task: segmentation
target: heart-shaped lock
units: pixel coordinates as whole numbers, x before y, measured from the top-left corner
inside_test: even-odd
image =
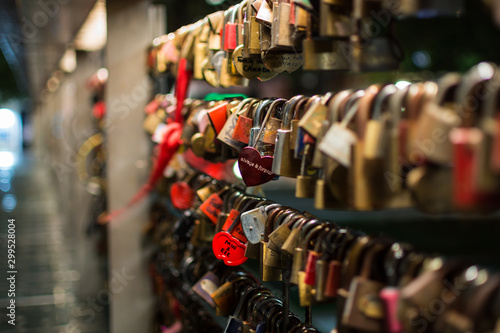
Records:
[[[258,134],[253,138],[249,146],[243,148],[238,157],[238,163],[243,180],[248,187],[260,185],[268,182],[276,178],[276,175],[272,172],[273,156],[262,156],[260,152],[255,148],[260,140],[265,129],[271,114],[272,113],[268,111],[260,126]],[[284,99],[277,99],[273,101],[268,100],[262,101],[259,107],[264,109],[269,105],[268,110],[273,110],[276,105],[283,103]]]
[[[261,156],[259,151],[252,147],[246,147],[239,153],[238,163],[242,177],[245,183],[248,187],[260,185],[268,182],[272,180],[276,175],[272,172],[273,156]]]
[[[223,260],[226,265],[231,266],[237,266],[242,264],[248,259],[245,255],[246,245],[242,243],[228,232],[226,231],[221,231],[214,236],[212,244],[212,248],[215,255],[217,259]]]

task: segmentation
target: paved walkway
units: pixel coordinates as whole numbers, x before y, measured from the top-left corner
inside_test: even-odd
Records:
[[[77,233],[82,231],[71,227],[62,216],[54,186],[54,176],[52,170],[30,154],[25,154],[23,163],[10,172],[0,171],[0,325],[0,333],[17,332],[53,332],[76,333],[107,332],[107,312],[105,306],[92,306],[90,298],[79,299],[79,290],[83,278],[78,270],[78,260],[82,260],[78,253]],[[8,219],[15,219],[16,250],[15,299],[16,309],[15,326],[10,325],[6,313],[10,299],[8,295],[9,287],[7,260]],[[11,176],[10,187],[8,180]]]

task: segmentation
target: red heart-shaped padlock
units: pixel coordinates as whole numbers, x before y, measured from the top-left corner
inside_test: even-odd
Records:
[[[214,254],[218,259],[222,259],[226,265],[231,266],[237,266],[242,264],[249,258],[245,257],[246,245],[241,242],[226,231],[221,231],[216,234],[213,239],[212,246]]]
[[[245,147],[240,153],[238,159],[238,163],[243,180],[248,187],[260,185],[268,182],[277,176],[272,172],[273,157],[269,156],[261,156],[258,150],[254,148],[250,147]]]

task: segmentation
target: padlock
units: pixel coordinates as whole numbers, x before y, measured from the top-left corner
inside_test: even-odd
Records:
[[[256,18],[257,22],[263,25],[270,27],[273,25],[273,12],[272,1],[263,0],[258,2],[258,9],[256,9],[256,7],[257,1],[252,4],[252,7],[257,10]]]
[[[253,122],[252,117],[251,117],[254,112],[254,108],[260,103],[260,100],[254,99],[248,103],[247,102],[246,109],[243,105],[239,110],[238,108],[237,119],[234,130],[231,138],[240,143],[237,147],[241,147],[239,150],[243,149],[243,147],[249,144],[250,134],[250,130],[252,126]]]
[[[263,132],[267,122],[270,118],[271,112],[268,111],[263,120],[259,120],[260,116],[268,109],[272,110],[277,105],[283,101],[279,99],[277,100],[265,100],[260,102],[254,118],[254,127],[252,127],[250,134],[250,145],[241,151],[238,158],[238,163],[243,180],[248,187],[260,185],[277,178],[276,176],[272,171],[273,156],[272,155],[273,151],[269,145],[262,144],[261,140]]]
[[[217,136],[217,139],[233,149],[238,152],[246,145],[238,141],[233,138],[234,133],[238,120],[239,116],[247,111],[248,104],[255,99],[249,98],[242,101],[236,106],[229,110],[229,115],[227,120],[224,124],[221,130]]]
[[[409,161],[403,158],[407,146],[408,132],[408,119],[404,116],[408,106],[408,97],[410,89],[410,85],[398,89],[389,101],[388,134],[388,143],[389,149],[386,155],[386,161],[387,169],[384,173],[384,177],[387,184],[388,194],[388,198],[385,203],[385,207],[390,208],[406,208],[412,206],[411,196],[410,192],[406,186],[406,175],[410,165]]]
[[[359,139],[353,146],[351,159],[352,161],[352,167],[347,170],[348,177],[347,186],[349,190],[343,194],[338,190],[342,187],[331,188],[332,193],[337,197],[347,196],[346,204],[358,210],[365,210],[370,209],[369,184],[365,175],[364,143],[367,124],[371,116],[374,101],[381,87],[376,85],[372,85],[365,89],[365,95],[360,98],[359,107],[355,117],[355,130]],[[340,112],[337,111],[331,115],[334,117]],[[337,182],[331,182],[332,185],[339,183]],[[336,103],[341,104],[341,99]],[[332,103],[331,108],[336,107]],[[346,187],[346,181],[343,186]],[[339,104],[336,108],[340,108]]]
[[[452,187],[453,180],[451,166],[439,166],[431,163],[416,167],[409,171],[406,178],[406,185],[410,190],[413,201],[413,205],[423,212],[431,214],[438,214],[449,213],[453,211],[452,196],[453,198]]]
[[[447,309],[437,317],[435,327],[436,331],[447,332],[492,332],[495,328],[495,321],[491,309],[494,297],[498,290],[500,283],[500,277],[490,272],[486,269],[475,266],[471,266],[455,278],[457,285],[466,286],[465,290],[457,296],[452,306]],[[450,299],[456,295],[451,295]]]
[[[384,323],[385,315],[385,309],[379,295],[384,285],[382,281],[375,280],[374,275],[376,266],[374,263],[378,257],[385,254],[385,252],[390,245],[385,239],[374,241],[374,244],[364,253],[359,273],[352,280],[350,284],[347,299],[341,321],[344,326],[364,331],[373,332],[385,332],[385,327]]]
[[[455,73],[449,73],[441,78],[438,82],[438,89],[434,100],[426,103],[423,108],[415,126],[413,146],[409,154],[418,154],[427,160],[437,164],[446,165],[450,164],[452,160],[452,153],[451,144],[449,140],[449,134],[452,128],[459,126],[460,122],[460,118],[457,112],[457,107],[454,103],[454,93],[461,81],[461,77]]]
[[[478,212],[482,211],[491,212],[496,210],[499,197],[498,193],[498,189],[491,191],[483,191],[475,186],[475,172],[480,170],[475,170],[475,166],[479,163],[479,157],[480,146],[484,138],[484,133],[477,127],[481,112],[484,111],[484,100],[480,97],[481,92],[484,91],[487,81],[491,80],[495,72],[496,66],[492,64],[483,62],[470,69],[464,76],[461,84],[457,89],[458,112],[461,118],[461,122],[460,127],[452,129],[450,133],[450,140],[453,146],[453,200],[455,209],[464,212]]]
[[[276,99],[273,103],[273,107],[269,109],[271,113],[270,117],[265,127],[262,140],[263,144],[272,145],[273,147],[269,147],[274,151],[274,146],[276,144],[276,140],[277,134],[282,124],[283,105],[288,101],[284,99]]]
[[[236,21],[238,12],[240,8],[240,4],[230,7],[225,13],[225,25],[222,36],[223,50],[227,52],[232,52],[238,46],[237,41],[238,36],[237,25]]]
[[[272,37],[271,36],[271,28],[263,24],[260,24],[260,42],[261,56],[261,60],[263,59],[263,55],[267,54],[268,52],[271,48]],[[269,69],[272,70],[272,68]]]
[[[266,224],[267,219],[270,213],[282,205],[276,204],[272,204],[266,205],[266,201],[263,201],[262,204],[258,204],[254,209],[243,212],[240,218],[242,223],[243,230],[247,238],[249,243],[256,244],[260,244],[264,237]]]
[[[313,219],[298,224],[298,228],[293,229],[297,231],[298,236],[295,240],[293,245],[296,247],[293,250],[293,262],[291,271],[290,282],[297,285],[299,284],[299,272],[303,269],[305,264],[304,251],[306,251],[305,247],[307,247],[312,236],[311,237],[307,237],[314,228],[315,233],[321,229],[322,222],[316,219]],[[284,247],[288,247],[289,240],[282,246]]]
[[[371,119],[367,122],[363,148],[363,171],[362,175],[367,185],[367,200],[364,206],[356,207],[358,209],[379,209],[384,208],[390,196],[390,188],[386,177],[388,172],[387,157],[390,153],[389,146],[389,127],[390,113],[387,111],[390,97],[396,93],[397,89],[395,85],[387,85],[381,89],[375,98],[373,105],[373,110]]]
[[[251,55],[260,55],[261,52],[260,47],[260,32],[259,23],[256,18],[256,13],[251,5],[251,1],[248,1],[247,6],[246,18],[244,24],[244,37],[245,41],[243,51],[243,56],[248,57]]]
[[[318,140],[318,135],[320,134],[323,122],[326,119],[328,111],[328,105],[333,95],[332,93],[327,93],[318,100],[314,99],[307,109],[305,113],[298,123],[299,127],[306,131],[310,135],[314,138]]]
[[[301,42],[303,43],[304,61],[303,70],[346,70],[350,68],[350,47],[346,39],[322,37],[313,37],[313,19],[312,15],[308,15],[307,33],[306,38]]]
[[[272,227],[274,224],[275,219],[279,218],[279,215],[284,213],[285,210],[277,209],[268,216],[266,222],[263,240],[260,242],[261,252],[260,268],[261,276],[262,281],[282,281],[281,260],[281,254],[270,249],[267,244],[269,241],[269,235],[272,231]]]
[[[296,210],[291,208],[287,208],[285,213],[280,216],[277,220],[272,231],[269,236],[268,247],[274,251],[278,253],[282,252],[281,248],[290,235],[291,233],[291,227],[295,221],[301,218],[300,212]],[[286,268],[287,261],[283,259],[283,264],[282,268]]]
[[[202,68],[203,76],[204,80],[212,86],[217,87],[220,85],[220,73],[221,67],[217,64],[217,70],[213,63],[214,63],[213,59],[216,53],[220,51],[221,41],[220,31],[223,25],[224,17],[224,11],[219,11],[214,13],[207,16],[209,23],[210,29],[208,39],[208,57],[204,60],[202,64]],[[220,52],[218,56],[220,59],[220,55],[224,55]]]
[[[276,1],[273,1],[273,23],[271,27],[271,50],[280,50],[278,51],[292,50],[300,52],[301,50],[301,40],[295,39],[292,35],[293,29],[290,23],[290,11],[291,9],[289,0],[280,0]]]
[[[333,123],[323,139],[319,144],[319,149],[325,154],[334,159],[341,164],[347,167],[349,167],[351,163],[351,146],[356,142],[357,138],[355,133],[347,128],[348,125],[354,117],[358,109],[359,99],[366,93],[362,90],[358,90],[350,95],[345,108],[347,112],[340,123]]]
[[[499,85],[500,79],[497,72],[494,77],[486,84],[486,91],[489,95],[484,105],[483,116],[479,121],[478,126],[482,131],[482,141],[479,145],[478,159],[475,166],[474,177],[474,183],[478,190],[491,192],[498,191],[500,186],[500,174],[499,169],[495,167],[495,161],[498,157],[500,152],[496,147],[500,141],[500,134],[498,124],[500,124],[500,114],[498,106],[500,90]]]
[[[319,19],[319,35],[323,37],[330,37],[347,38],[353,34],[353,23],[351,18],[352,6],[352,2],[346,1],[340,1],[333,4],[328,0],[320,0]]]
[[[315,198],[315,190],[316,182],[318,174],[318,170],[312,166],[310,159],[311,144],[307,144],[303,154],[300,168],[300,172],[297,178],[295,196],[298,198]]]
[[[210,31],[210,26],[207,18],[204,18],[202,26],[201,31],[196,37],[195,48],[194,53],[193,76],[194,79],[203,80],[203,64],[204,60],[208,58],[208,39]]]
[[[300,160],[302,156],[305,146],[306,142],[306,137],[307,133],[300,125],[306,114],[306,112],[312,108],[321,101],[321,95],[314,95],[309,98],[305,98],[301,100],[297,103],[296,110],[296,114],[292,120],[291,125],[291,144],[293,148],[294,152],[294,158]]]
[[[362,264],[363,258],[363,254],[373,243],[369,237],[365,236],[360,236],[354,240],[346,257],[342,262],[340,285],[337,291],[337,318],[340,318],[337,322],[337,332],[342,333],[351,332],[350,328],[345,326],[342,320],[349,294],[349,290],[351,282],[356,276]]]
[[[272,169],[275,174],[287,177],[296,177],[300,170],[300,164],[296,163],[299,161],[294,160],[292,147],[290,145],[291,141],[290,137],[291,133],[291,119],[294,113],[296,105],[303,97],[302,95],[298,95],[289,100],[285,105],[283,112],[283,121],[280,128],[277,132],[275,144],[275,157],[273,161]]]
[[[402,322],[404,331],[413,332],[433,332],[435,321],[428,321],[429,311],[436,299],[440,299],[444,296],[449,302],[442,302],[440,307],[441,311],[446,310],[452,303],[463,289],[465,285],[456,285],[454,277],[456,274],[463,270],[464,264],[459,261],[451,261],[445,262],[443,258],[437,257],[426,259],[424,263],[420,274],[400,290],[400,299],[398,309],[398,317]]]
[[[264,118],[265,118],[273,101],[272,99],[265,99],[258,104],[253,117],[252,126],[249,133],[249,146],[256,146],[257,142],[257,135],[262,128],[261,136],[264,128],[263,126],[264,122]]]
[[[333,122],[318,146],[321,151],[324,155],[322,168],[320,170],[318,179],[316,182],[315,203],[315,207],[319,209],[346,207],[349,198],[347,194],[348,184],[348,170],[351,166],[352,146],[357,143],[356,133],[346,128],[348,124],[357,112],[358,99],[364,95],[364,91],[359,91],[354,93],[349,91],[345,91],[338,94],[338,98],[334,98],[334,103],[331,105],[332,119],[336,119],[339,110],[341,110],[344,105],[348,110],[341,123],[337,122]]]
[[[355,33],[351,36],[350,41],[352,46],[351,51],[351,69],[356,72],[375,71],[385,71],[396,70],[399,68],[399,64],[403,59],[403,55],[402,48],[395,37],[391,33],[391,29],[387,29],[388,33],[384,35],[378,31],[374,31],[370,28],[376,23],[372,13],[378,13],[382,10],[380,1],[362,0],[353,3],[353,18],[355,26]],[[390,12],[386,12],[388,16],[387,25],[391,25],[393,21]]]

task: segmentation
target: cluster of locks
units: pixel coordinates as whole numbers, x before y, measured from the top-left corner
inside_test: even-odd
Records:
[[[221,95],[218,101],[187,99],[183,105],[179,156],[173,160],[159,191],[161,199],[151,212],[161,250],[152,259],[152,271],[156,288],[164,305],[163,324],[179,323],[186,332],[198,331],[217,332],[221,330],[213,318],[220,316],[227,318],[224,332],[317,332],[313,325],[312,306],[335,302],[337,314],[335,332],[497,332],[499,327],[500,276],[483,267],[456,260],[422,254],[409,245],[379,236],[369,236],[253,194],[252,190],[265,183],[284,177],[296,178],[296,197],[314,197],[316,207],[363,210],[415,206],[427,212],[492,212],[498,209],[500,158],[498,103],[500,84],[497,67],[489,63],[480,63],[463,75],[447,74],[437,82],[377,85],[360,90],[347,90],[310,97],[299,95],[288,100],[280,98],[259,99]],[[168,137],[171,120],[178,109],[174,96],[158,95],[148,106],[144,126],[157,143]],[[288,310],[295,292],[306,314],[301,318]],[[281,296],[262,287],[261,282],[282,281]],[[259,280],[241,268],[251,266],[253,259],[259,266]],[[237,161],[241,178],[234,175],[232,166]],[[199,321],[192,321],[193,313],[198,313]]]
[[[337,325],[331,332],[497,332],[499,325],[500,275],[483,267],[437,256],[429,256],[417,251],[410,245],[379,236],[373,236],[323,220],[289,206],[278,204],[265,198],[246,193],[247,188],[220,181],[189,168],[184,168],[185,177],[171,176],[162,190],[171,203],[166,206],[162,200],[154,207],[152,217],[156,230],[155,234],[161,250],[152,259],[152,270],[156,288],[164,305],[163,321],[170,324],[175,320],[183,321],[184,332],[219,332],[223,330],[210,321],[215,317],[226,320],[224,332],[319,332],[312,326],[314,307],[321,304],[336,304],[336,311],[332,306],[331,313],[337,315]],[[297,298],[305,313],[301,318],[289,311],[290,300]],[[282,292],[272,294],[260,282],[281,281]],[[259,280],[240,267],[251,267],[254,260],[258,265]],[[193,321],[193,312],[188,309],[201,304],[205,304],[198,310],[200,321]],[[172,315],[172,303],[184,310],[186,315]]]
[[[415,207],[429,213],[465,212],[486,213],[497,210],[500,190],[500,145],[498,109],[498,97],[500,82],[497,67],[489,63],[480,63],[463,75],[451,73],[444,76],[437,82],[425,82],[401,85],[373,85],[361,90],[350,89],[323,95],[308,96],[298,95],[288,100],[280,98],[257,99],[253,98],[229,98],[216,101],[186,100],[183,109],[184,123],[181,138],[189,154],[211,162],[237,161],[245,186],[255,186],[284,177],[296,178],[296,198],[313,198],[316,209],[342,209],[365,210],[408,207]],[[154,102],[154,108],[146,120],[145,126],[151,134],[158,129],[158,123],[167,122],[170,110],[176,108],[172,96],[158,95]]]
[[[194,79],[203,79],[213,86],[246,86],[250,79],[268,80],[283,72],[292,72],[302,67],[307,70],[333,70],[384,71],[397,69],[403,57],[399,44],[392,34],[390,27],[394,16],[417,14],[421,9],[426,9],[426,13],[443,13],[455,16],[462,4],[441,4],[434,8],[420,8],[426,6],[417,1],[347,1],[331,0],[313,1],[295,0],[291,1],[245,0],[224,11],[218,11],[191,25],[182,27],[175,32],[156,40],[155,44],[150,54],[149,65],[155,72],[175,71],[180,58],[186,59],[192,68]]]

